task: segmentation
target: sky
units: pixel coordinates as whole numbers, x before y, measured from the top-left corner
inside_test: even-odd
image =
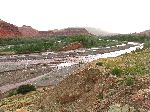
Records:
[[[117,33],[129,33],[138,32],[150,29],[150,0],[0,0],[0,19],[18,26],[27,25],[39,30],[45,30],[60,29],[70,27],[90,27],[99,28],[105,31]]]

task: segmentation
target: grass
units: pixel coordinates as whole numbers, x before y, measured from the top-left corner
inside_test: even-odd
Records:
[[[104,37],[111,40],[125,41],[130,42],[137,42],[144,43],[144,47],[146,48],[150,47],[150,35],[143,35],[129,34],[126,34],[122,35],[116,35],[109,37]]]
[[[121,74],[125,76],[130,76],[141,75],[145,75],[149,73],[150,73],[150,48],[146,48],[141,51],[135,52],[130,53],[130,54],[123,55],[119,57],[114,58],[102,59],[98,60],[102,62],[103,62],[104,66],[105,66],[115,72],[113,73],[119,73],[117,68],[115,71],[114,68],[116,65],[120,70],[121,68],[122,72]]]
[[[117,35],[106,37],[105,38],[113,40],[126,41],[130,42],[130,41],[134,42],[138,42],[143,43],[149,40],[150,40],[150,35],[143,35],[129,34],[119,34],[121,35]]]
[[[23,106],[24,106],[28,108],[32,108],[31,107],[30,105],[34,106],[34,105],[38,100],[40,103],[41,99],[41,95],[42,97],[44,93],[43,91],[33,91],[25,95],[19,94],[9,97],[7,99],[5,98],[1,100],[0,101],[0,108],[6,108],[11,112],[15,111]],[[29,104],[29,107],[28,106]]]
[[[103,66],[103,62],[97,62],[96,65],[101,66]]]
[[[144,45],[145,48],[149,48],[150,46],[150,40],[149,40],[145,42]]]
[[[17,54],[27,53],[38,52],[50,50],[51,51],[58,51],[63,47],[68,44],[74,42],[78,42],[82,44],[84,48],[99,47],[113,46],[115,45],[123,43],[119,41],[114,41],[105,39],[101,39],[101,41],[98,37],[94,36],[85,36],[81,35],[79,36],[68,36],[56,37],[38,38],[14,38],[0,39],[0,45],[1,47],[0,52],[13,52]]]
[[[134,77],[129,76],[127,77],[126,77],[124,81],[126,86],[132,86],[133,85],[135,81]]]
[[[112,75],[114,75],[118,77],[121,76],[122,70],[120,68],[116,67],[115,66],[112,70]]]

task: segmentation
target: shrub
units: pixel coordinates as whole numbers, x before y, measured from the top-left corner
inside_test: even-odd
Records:
[[[26,85],[22,85],[18,87],[17,92],[18,94],[22,93],[20,94],[25,94],[31,91],[35,91],[36,90],[35,86],[31,85],[32,84],[28,84]]]
[[[103,62],[97,62],[96,65],[101,66],[103,66]]]
[[[150,46],[150,39],[148,42],[147,40],[144,44],[144,48],[149,48]]]
[[[134,84],[134,78],[132,77],[126,77],[125,80],[125,84],[128,86],[130,86]]]
[[[121,76],[122,70],[119,68],[118,67],[114,67],[112,70],[112,74],[118,77],[119,76]]]
[[[103,100],[104,96],[103,97],[103,93],[99,93],[98,98],[102,100]]]

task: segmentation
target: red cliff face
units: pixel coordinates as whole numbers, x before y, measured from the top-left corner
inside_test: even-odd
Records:
[[[34,29],[30,26],[23,25],[23,26],[18,28],[22,35],[22,36],[27,37],[33,37],[38,35],[39,33],[39,31],[35,29]]]
[[[43,31],[39,31],[29,26],[25,26],[25,25],[21,27],[18,27],[12,24],[5,22],[1,20],[0,21],[0,36],[1,38],[10,37],[36,37],[36,36],[39,37],[56,36],[66,36],[81,35],[92,35],[84,28],[69,28],[58,30]]]
[[[12,37],[21,36],[21,33],[19,32],[18,27],[14,26],[16,25],[10,24],[1,20],[0,21],[0,35],[1,39],[3,37]]]

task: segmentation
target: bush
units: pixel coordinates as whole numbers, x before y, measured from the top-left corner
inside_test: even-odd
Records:
[[[20,94],[25,94],[31,91],[35,91],[36,90],[35,86],[28,84],[26,85],[22,85],[18,87],[17,92],[18,94],[22,93]]]
[[[130,86],[134,84],[134,78],[132,77],[126,77],[125,80],[125,84],[128,86]]]
[[[103,62],[97,62],[96,65],[101,66],[103,66]]]
[[[114,67],[112,70],[112,74],[118,77],[119,76],[121,76],[122,70],[119,68],[118,67]]]
[[[150,39],[148,42],[147,40],[144,44],[144,48],[149,48],[150,46]]]
[[[99,93],[98,98],[102,100],[104,99],[104,97],[103,93]]]

